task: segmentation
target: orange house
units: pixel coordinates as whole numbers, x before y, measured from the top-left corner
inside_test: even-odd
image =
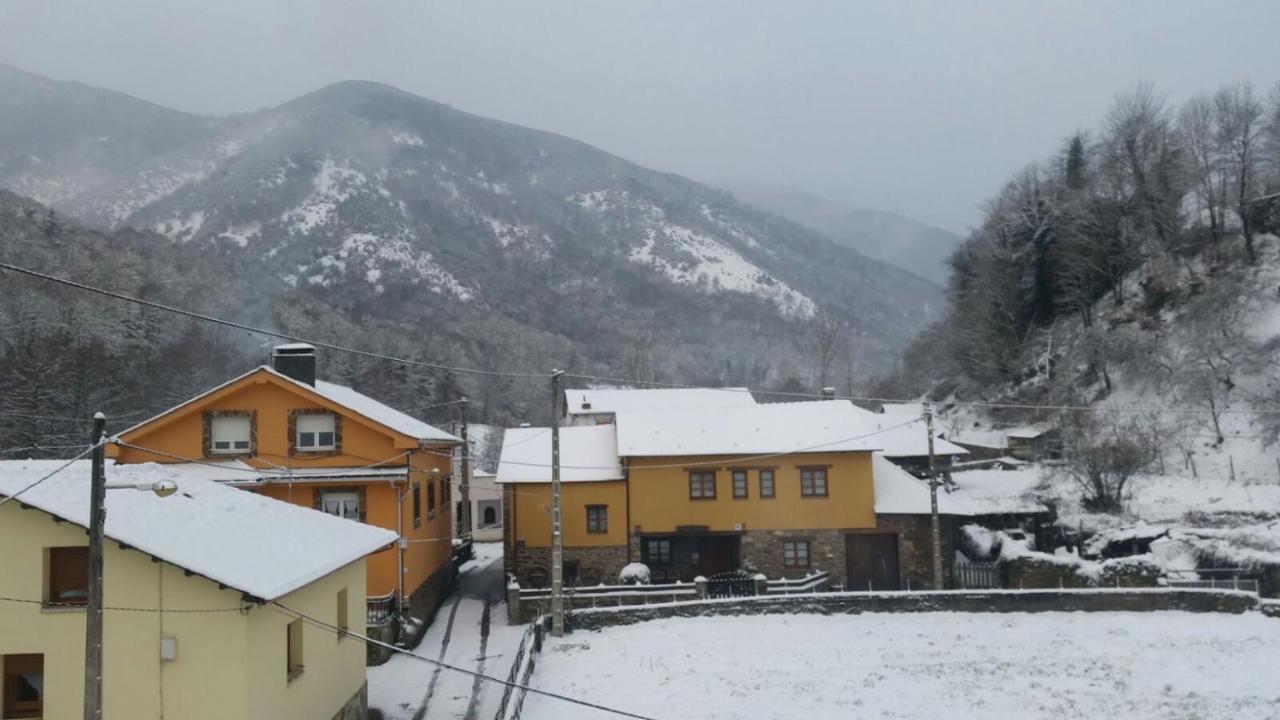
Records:
[[[396,546],[370,556],[367,562],[369,625],[393,628],[395,611],[403,611],[424,619],[439,605],[453,580],[451,454],[461,439],[348,388],[316,379],[316,353],[310,345],[292,344],[275,348],[271,367],[261,366],[121,433],[111,450],[119,463],[168,463],[185,465],[185,470],[278,499],[394,531],[402,538]],[[288,553],[290,548],[263,548],[263,552]]]

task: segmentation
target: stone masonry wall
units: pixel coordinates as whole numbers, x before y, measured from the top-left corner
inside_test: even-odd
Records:
[[[877,515],[877,528],[898,533],[899,567],[902,587],[917,590],[933,589],[932,574],[932,535],[930,515]],[[944,581],[949,585],[955,558],[955,523],[951,517],[940,516],[941,549]]]
[[[1242,613],[1256,610],[1276,612],[1255,595],[1243,592],[1188,590],[1154,588],[1132,589],[919,592],[865,593],[824,593],[784,597],[760,597],[726,600],[711,600],[648,606],[634,606],[593,610],[579,609],[567,614],[571,630],[599,630],[606,627],[632,624],[658,618],[809,613],[826,615],[898,612],[1055,612],[1164,611]]]
[[[812,572],[825,571],[830,573],[832,585],[844,584],[846,573],[845,532],[838,530],[769,530],[744,532],[741,537],[740,556],[743,565],[772,579],[785,578],[792,579],[804,577]],[[784,562],[784,543],[788,541],[806,541],[810,543],[810,567],[785,567]]]
[[[618,574],[628,561],[627,547],[623,546],[564,547],[564,558],[566,565],[566,580],[568,580],[568,566],[572,563],[577,563],[576,584],[581,585],[612,584],[617,582]],[[529,547],[522,543],[517,543],[511,565],[513,574],[520,585],[528,588],[549,586],[551,575],[551,552],[549,547]]]

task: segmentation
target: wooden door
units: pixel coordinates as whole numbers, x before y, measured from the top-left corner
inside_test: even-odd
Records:
[[[898,546],[897,535],[889,533],[855,533],[846,535],[846,566],[847,572],[846,589],[853,591],[877,590],[900,590]]]
[[[709,535],[699,538],[699,551],[698,574],[707,577],[720,573],[738,569],[737,547],[739,538],[735,536],[713,536]]]

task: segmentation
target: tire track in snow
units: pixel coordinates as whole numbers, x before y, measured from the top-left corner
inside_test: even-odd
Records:
[[[479,673],[485,672],[487,646],[490,632],[491,612],[493,604],[492,600],[486,599],[481,619],[479,652],[475,669]],[[467,708],[464,720],[477,720],[477,712],[483,691],[483,678],[476,676],[473,682],[471,698]]]
[[[454,599],[445,633],[441,645],[437,660],[441,662],[445,661],[446,655],[454,626],[455,619],[463,596],[459,595]],[[423,720],[428,707],[437,687],[437,683],[443,669],[441,666],[437,665],[434,670],[424,699],[417,712],[413,715],[413,720]]]

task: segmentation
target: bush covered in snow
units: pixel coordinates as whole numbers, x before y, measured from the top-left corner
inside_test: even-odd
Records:
[[[618,583],[622,585],[645,585],[650,584],[651,576],[649,568],[643,563],[634,562],[625,566],[620,572],[618,578]]]

